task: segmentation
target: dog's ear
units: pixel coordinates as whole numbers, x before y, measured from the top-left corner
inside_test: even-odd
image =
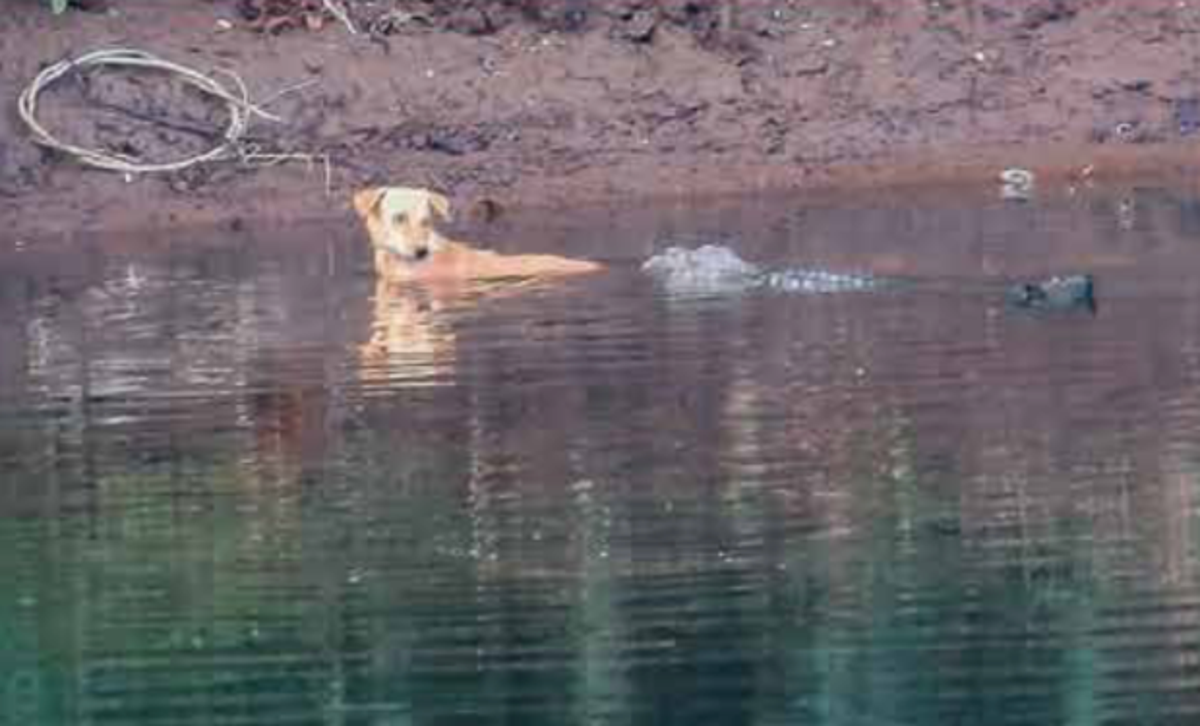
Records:
[[[377,187],[362,190],[354,194],[353,199],[353,205],[358,214],[365,220],[373,215],[377,215],[382,201],[387,192],[387,188]]]
[[[445,196],[435,192],[428,192],[428,202],[431,209],[442,217],[446,221],[451,221],[450,202]]]

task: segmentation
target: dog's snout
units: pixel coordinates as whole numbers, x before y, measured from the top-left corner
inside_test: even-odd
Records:
[[[430,252],[429,247],[419,247],[414,250],[413,256],[415,260],[420,261],[425,259],[429,256]]]

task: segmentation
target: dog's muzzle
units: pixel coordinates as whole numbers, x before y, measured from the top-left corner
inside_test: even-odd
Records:
[[[420,247],[410,251],[404,251],[391,247],[386,247],[387,252],[395,258],[405,263],[415,263],[423,261],[430,257],[431,251],[428,247]]]

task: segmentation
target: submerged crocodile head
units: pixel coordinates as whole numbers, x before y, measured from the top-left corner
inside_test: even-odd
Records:
[[[1010,305],[1020,308],[1057,311],[1080,309],[1095,312],[1096,306],[1094,290],[1095,286],[1093,277],[1087,274],[1052,277],[1040,282],[1024,282],[1010,286],[1006,291],[1006,300]]]
[[[757,265],[745,261],[729,248],[721,245],[707,244],[695,249],[672,246],[646,260],[642,265],[642,269],[660,282],[669,290],[676,293],[692,293],[719,294],[743,291],[759,284],[762,271]]]

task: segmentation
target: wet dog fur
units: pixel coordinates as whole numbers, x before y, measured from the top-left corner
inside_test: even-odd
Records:
[[[439,222],[450,220],[450,203],[443,195],[424,189],[397,187],[375,187],[357,192],[352,201],[365,226],[375,252],[375,268],[380,277],[393,281],[459,282],[512,279],[520,280],[560,278],[597,272],[604,268],[599,263],[550,255],[505,255],[446,238],[436,227]]]

